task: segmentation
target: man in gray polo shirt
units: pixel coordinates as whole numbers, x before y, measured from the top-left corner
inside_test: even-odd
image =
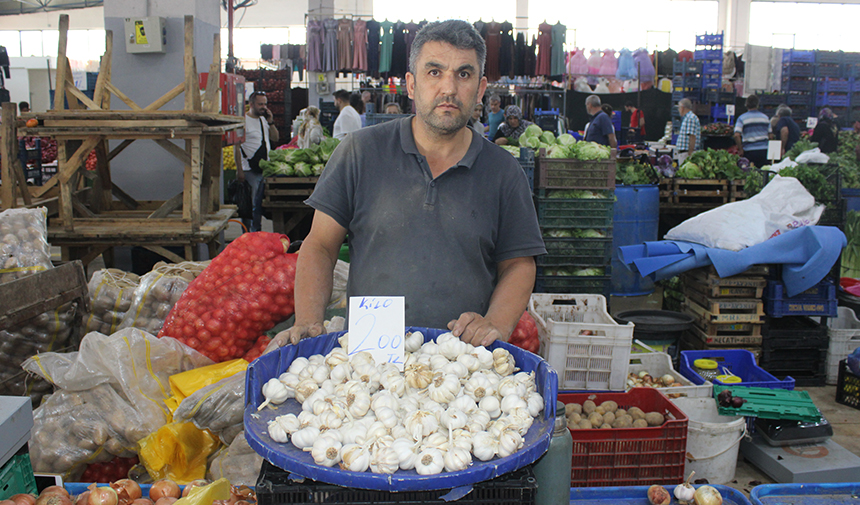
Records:
[[[349,236],[351,262],[347,296],[405,296],[407,326],[446,327],[463,340],[476,345],[487,345],[495,339],[507,340],[527,304],[535,280],[535,255],[546,254],[525,174],[513,157],[466,126],[474,105],[480,101],[488,83],[482,72],[487,49],[479,33],[468,23],[454,20],[429,24],[416,36],[410,56],[407,89],[416,106],[417,115],[361,130],[347,137],[336,149],[307,204],[316,209],[311,230],[299,253],[295,288],[296,326],[277,335],[270,348],[323,333],[323,315],[332,290],[332,274],[343,239]]]

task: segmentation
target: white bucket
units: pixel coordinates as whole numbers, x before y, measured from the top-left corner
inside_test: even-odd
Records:
[[[745,418],[735,416],[722,416],[718,414],[716,402],[713,398],[699,398],[681,397],[672,400],[689,418],[687,439],[685,477],[692,471],[696,472],[694,479],[705,478],[712,484],[726,484],[734,479],[740,442],[745,434]]]

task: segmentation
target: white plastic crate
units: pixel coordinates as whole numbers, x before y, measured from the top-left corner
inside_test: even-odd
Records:
[[[657,352],[655,353],[635,353],[631,355],[628,373],[638,374],[641,370],[647,371],[653,378],[659,380],[662,375],[671,374],[681,386],[656,388],[671,398],[680,397],[712,397],[712,383],[706,381],[702,386],[696,385],[673,368],[670,357],[667,353]]]
[[[537,293],[531,295],[528,310],[536,322],[541,343],[540,355],[559,373],[559,390],[606,390],[623,391],[625,388],[634,324],[620,325],[607,313],[605,296],[589,294],[545,294]]]
[[[836,385],[838,381],[839,362],[844,359],[855,349],[860,347],[860,321],[851,308],[839,306],[837,317],[828,319],[828,329],[830,340],[827,355],[827,371],[826,384],[831,385]]]

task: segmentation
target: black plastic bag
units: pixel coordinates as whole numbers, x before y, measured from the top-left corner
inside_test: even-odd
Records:
[[[239,217],[243,219],[252,219],[252,189],[250,183],[246,180],[232,180],[228,186],[227,190],[228,204],[232,204],[237,205]]]

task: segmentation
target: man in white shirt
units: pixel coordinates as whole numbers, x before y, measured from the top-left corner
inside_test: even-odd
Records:
[[[262,204],[264,189],[262,182],[262,170],[259,166],[260,161],[268,158],[268,152],[271,148],[273,143],[278,141],[279,133],[276,127],[272,124],[273,116],[267,105],[267,98],[264,91],[256,91],[249,96],[249,109],[245,117],[245,141],[234,149],[234,155],[237,167],[242,167],[237,172],[237,180],[248,180],[251,186],[253,198],[252,219],[242,219],[244,225],[250,231],[261,231]]]
[[[335,104],[339,111],[338,117],[335,121],[333,129],[333,137],[341,141],[348,134],[361,128],[361,117],[357,111],[350,105],[350,93],[344,90],[339,90],[334,93]]]

